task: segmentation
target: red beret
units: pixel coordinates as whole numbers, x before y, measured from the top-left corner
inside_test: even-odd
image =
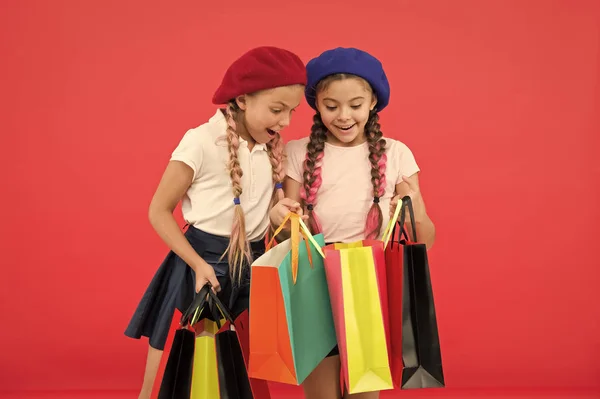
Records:
[[[305,65],[297,55],[287,50],[269,46],[265,46],[252,49],[240,57],[227,69],[222,82],[213,97],[213,104],[225,104],[239,95],[248,94],[267,89],[296,84],[306,85],[307,77]]]

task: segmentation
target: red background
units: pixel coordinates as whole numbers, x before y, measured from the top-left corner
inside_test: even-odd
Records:
[[[600,263],[598,259],[600,172],[598,161],[600,122],[600,2],[591,0],[536,1],[424,0],[294,2],[258,0],[244,2],[168,1],[82,1],[2,0],[0,16],[1,44],[0,74],[2,126],[0,152],[2,234],[0,386],[2,390],[138,390],[141,381],[147,341],[127,340],[124,330],[144,290],[167,250],[147,221],[147,206],[170,154],[186,130],[202,123],[215,112],[210,100],[228,64],[250,47],[266,44],[291,48],[305,61],[332,46],[354,46],[368,50],[382,60],[392,85],[391,106],[381,113],[383,133],[409,144],[421,167],[422,190],[439,233],[430,257],[448,388],[583,388],[600,391]],[[308,134],[311,114],[304,103],[284,138],[297,138]]]

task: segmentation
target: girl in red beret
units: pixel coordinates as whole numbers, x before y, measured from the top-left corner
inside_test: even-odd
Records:
[[[307,64],[308,82],[305,89],[306,100],[316,112],[310,137],[291,141],[286,146],[288,160],[284,191],[290,202],[282,202],[272,209],[270,215],[273,226],[278,226],[291,208],[284,206],[296,201],[301,202],[313,233],[323,233],[326,243],[359,241],[365,239],[380,239],[399,198],[409,195],[414,205],[417,235],[430,248],[435,239],[435,226],[427,214],[418,179],[419,168],[410,149],[402,142],[384,137],[379,124],[379,113],[388,105],[390,94],[389,83],[380,61],[362,50],[351,48],[338,48],[326,51]],[[307,398],[340,398],[340,366],[339,351],[336,347],[302,384]],[[379,392],[366,392],[343,396],[364,399],[378,398]]]
[[[150,223],[171,250],[151,281],[124,334],[132,338],[149,337],[149,346],[145,374],[139,398],[150,398],[152,389],[175,310],[185,311],[201,288],[209,283],[235,317],[248,308],[249,296],[249,264],[264,252],[264,238],[269,226],[268,210],[283,197],[282,184],[285,175],[282,163],[283,145],[279,134],[290,122],[292,113],[301,101],[307,77],[305,66],[298,56],[286,50],[273,47],[258,47],[244,54],[229,67],[213,98],[213,104],[224,105],[209,121],[187,132],[173,153],[151,202],[149,212]],[[189,226],[185,233],[180,230],[172,212],[181,199],[184,218]]]

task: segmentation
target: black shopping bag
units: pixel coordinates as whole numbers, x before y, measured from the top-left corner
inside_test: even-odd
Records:
[[[426,245],[418,242],[411,198],[407,196],[402,199],[402,209],[400,219],[392,234],[392,240],[386,250],[386,268],[388,268],[388,285],[392,284],[401,285],[401,290],[388,287],[388,294],[390,301],[390,324],[392,339],[392,356],[393,370],[395,384],[403,389],[432,388],[445,387],[437,322]],[[411,219],[413,242],[409,238],[404,229],[407,208]],[[401,314],[391,314],[392,308],[400,308],[395,305],[401,299]],[[401,336],[400,346],[394,336]],[[399,284],[399,271],[401,271],[401,284]],[[398,238],[395,237],[398,229]]]
[[[216,342],[217,362],[221,399],[254,399],[244,359],[237,332],[232,330],[226,330],[216,334],[215,338]]]

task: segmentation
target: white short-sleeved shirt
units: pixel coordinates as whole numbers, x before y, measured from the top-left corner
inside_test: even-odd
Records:
[[[368,143],[366,142],[360,145],[352,147],[340,147],[325,143],[322,169],[321,173],[322,183],[318,191],[314,209],[322,225],[325,242],[352,242],[364,239],[364,232],[367,214],[373,202],[373,187],[371,181],[371,164],[368,158],[369,154]],[[408,177],[420,171],[411,150],[400,141],[385,138],[387,159],[386,168],[386,186],[384,196],[379,199],[383,217],[380,239],[389,220],[389,207],[395,191],[395,185],[401,183],[403,174]],[[286,171],[288,176],[299,183],[303,183],[303,163],[306,157],[306,148],[309,138],[305,138],[298,140],[292,140],[286,145],[287,158]]]
[[[194,171],[193,181],[182,201],[182,212],[186,222],[201,230],[211,234],[226,237],[230,237],[234,212],[232,185],[227,165],[229,158],[226,136],[227,122],[220,109],[207,123],[193,129],[188,130],[171,156],[171,161],[182,161]],[[241,179],[242,191],[240,202],[245,215],[246,234],[249,240],[253,241],[263,238],[269,226],[268,212],[273,190],[272,169],[266,145],[256,143],[250,152],[248,148],[248,143],[240,137],[238,157],[243,174]]]

